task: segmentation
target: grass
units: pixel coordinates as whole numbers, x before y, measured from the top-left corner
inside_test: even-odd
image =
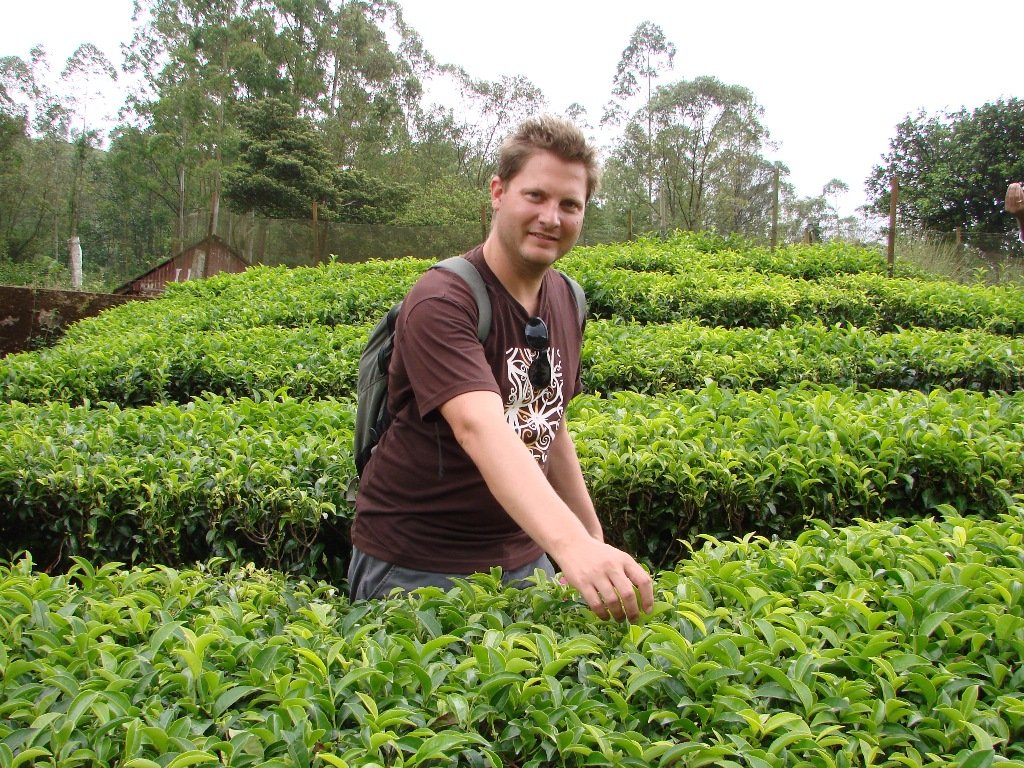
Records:
[[[896,239],[895,260],[911,264],[927,273],[962,283],[984,283],[992,285],[1010,284],[1024,287],[1024,257],[1020,252],[1009,249],[1005,236],[995,234],[973,238],[971,242],[958,242],[952,234],[929,231],[901,231]]]

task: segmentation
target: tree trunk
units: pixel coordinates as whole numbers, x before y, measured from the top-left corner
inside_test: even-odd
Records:
[[[186,171],[183,164],[178,167],[178,180],[179,184],[178,195],[178,218],[177,235],[173,250],[175,255],[181,252],[183,248],[186,228]]]
[[[81,290],[83,282],[82,263],[82,252],[80,239],[76,234],[68,240],[72,290]]]
[[[208,236],[216,235],[219,227],[219,175],[214,181],[211,196],[211,205],[208,232]]]

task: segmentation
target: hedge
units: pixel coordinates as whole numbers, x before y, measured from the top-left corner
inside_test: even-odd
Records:
[[[653,394],[671,388],[698,388],[708,381],[735,388],[773,388],[803,382],[874,388],[929,389],[940,387],[1013,392],[1024,386],[1024,339],[973,330],[942,331],[914,328],[888,333],[810,321],[769,328],[712,328],[687,320],[657,326],[595,319],[587,324],[583,352],[584,389],[593,393],[628,390]],[[271,326],[200,332],[182,330],[174,334],[135,333],[60,346],[44,352],[14,356],[0,362],[1,399],[40,403],[57,400],[73,404],[106,401],[127,407],[163,402],[186,402],[207,392],[235,398],[283,389],[295,397],[350,397],[355,389],[358,359],[371,326],[309,326],[284,328]]]
[[[862,392],[806,386],[757,392],[708,387],[654,397],[631,393],[576,398],[568,414],[586,479],[610,540],[658,567],[681,555],[680,542],[706,533],[737,535],[753,531],[780,536],[796,535],[811,518],[833,523],[892,515],[922,516],[942,504],[990,518],[1006,509],[1012,494],[1024,490],[1024,393],[1002,398],[967,392]],[[261,565],[310,573],[341,572],[347,552],[347,529],[351,516],[345,493],[354,469],[351,456],[352,402],[281,397],[230,401],[210,396],[184,406],[165,405],[136,408],[7,405],[0,408],[0,540],[4,557],[26,547],[45,563],[80,554],[92,558],[179,565],[214,555],[253,560]]]
[[[838,530],[819,524],[792,542],[707,542],[687,560],[657,576],[655,611],[637,626],[597,621],[567,587],[545,579],[524,590],[502,590],[495,575],[477,575],[446,592],[430,587],[408,597],[351,604],[336,588],[249,567],[226,570],[217,561],[192,569],[98,567],[79,559],[64,576],[36,572],[27,558],[0,569],[0,765],[52,766],[120,765],[126,768],[202,765],[351,768],[382,765],[751,767],[948,766],[1024,766],[1024,678],[1019,669],[1024,646],[1024,590],[1020,582],[1024,510],[1017,507],[997,522],[948,517],[939,521],[864,523]]]

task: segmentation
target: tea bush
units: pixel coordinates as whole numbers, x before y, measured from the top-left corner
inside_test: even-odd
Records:
[[[655,611],[635,626],[597,621],[566,586],[542,578],[527,590],[501,590],[497,575],[480,575],[460,582],[446,593],[432,587],[403,598],[351,604],[332,587],[250,567],[224,568],[221,560],[191,569],[98,567],[78,559],[64,576],[48,576],[26,558],[0,568],[0,765],[75,766],[370,766],[758,766],[1023,766],[1024,590],[1020,580],[1024,511],[1018,505],[998,520],[981,521],[949,515],[943,520],[866,522],[840,529],[818,524],[792,541],[709,539],[675,567],[657,575]]]
[[[1003,397],[963,391],[859,391],[804,385],[780,390],[734,390],[710,386],[654,396],[626,392],[576,398],[567,414],[584,473],[609,539],[657,567],[668,565],[682,552],[680,543],[702,533],[796,535],[811,519],[836,523],[892,515],[925,516],[941,504],[989,518],[1005,510],[1012,494],[1024,490],[1024,393]],[[346,558],[351,510],[345,493],[352,476],[352,401],[304,400],[269,395],[261,399],[204,397],[187,404],[122,409],[112,405],[71,407],[64,404],[0,406],[0,503],[7,512],[0,522],[0,554],[28,548],[46,562],[71,554],[133,563],[158,562],[179,566],[217,554],[254,561],[263,566],[321,574],[344,572],[331,558]]]
[[[583,350],[583,383],[589,392],[637,391],[655,394],[672,388],[697,388],[709,381],[735,388],[772,388],[803,382],[857,387],[910,389],[957,388],[1014,392],[1024,385],[1024,339],[975,330],[906,329],[888,333],[811,321],[785,324],[777,328],[709,327],[692,320],[652,325],[595,319],[588,323]],[[184,330],[160,335],[139,330],[114,337],[109,335],[0,360],[0,393],[5,399],[31,403],[61,401],[71,404],[106,401],[127,407],[166,402],[185,403],[208,392],[233,399],[281,389],[298,398],[351,398],[355,389],[358,357],[370,331],[369,325],[343,326],[306,325],[286,328],[266,326],[198,332]]]
[[[561,264],[589,290],[592,312],[583,349],[587,394],[573,401],[567,417],[608,539],[633,551],[656,571],[655,611],[633,626],[599,622],[566,586],[542,579],[525,591],[501,590],[496,572],[401,598],[353,604],[344,597],[355,358],[371,322],[405,292],[429,262],[410,259],[290,270],[263,269],[172,286],[162,299],[117,308],[73,327],[55,348],[0,360],[0,766],[175,768],[207,764],[235,766],[687,766],[848,768],[852,766],[1023,766],[1024,493],[1024,422],[1020,338],[1024,301],[1018,289],[953,285],[904,270],[889,279],[878,251],[837,245],[762,250],[716,234],[676,234],[667,240],[577,250]]]

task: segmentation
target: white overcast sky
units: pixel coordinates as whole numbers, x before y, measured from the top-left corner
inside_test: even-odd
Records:
[[[503,75],[525,75],[545,93],[554,112],[576,102],[583,104],[595,125],[609,96],[616,66],[633,30],[646,19],[659,25],[678,49],[674,67],[662,82],[707,75],[749,88],[764,109],[763,121],[779,148],[768,156],[785,162],[800,196],[816,195],[831,178],[841,178],[851,189],[840,205],[847,215],[864,201],[864,181],[887,150],[898,121],[922,108],[930,114],[967,107],[971,109],[1001,98],[1024,97],[1024,5],[1017,2],[930,0],[798,0],[769,2],[745,0],[520,0],[495,4],[476,0],[399,0],[407,22],[421,34],[426,47],[439,61],[458,64],[476,78],[495,79]],[[121,44],[131,37],[131,0],[0,0],[0,55],[26,56],[32,44],[43,43],[57,72],[79,43],[91,41],[119,65]]]

